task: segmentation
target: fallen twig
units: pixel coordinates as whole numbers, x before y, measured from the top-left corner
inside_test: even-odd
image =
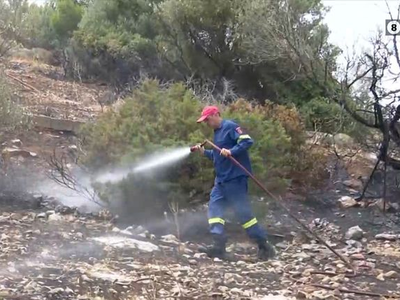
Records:
[[[285,238],[285,236],[280,234],[274,234],[270,233],[269,236],[271,236],[281,238]]]
[[[359,295],[363,295],[367,296],[378,297],[382,298],[383,297],[385,298],[400,299],[400,295],[390,295],[377,293],[365,291],[358,290],[354,290],[343,288],[336,288],[329,286],[318,284],[311,284],[311,286],[329,290],[337,290],[341,292],[342,293],[354,294]]]
[[[316,275],[322,275],[333,276],[344,275],[346,277],[351,278],[356,277],[356,274],[352,273],[339,273],[333,272],[317,271],[312,271],[311,274]]]
[[[53,150],[53,155],[49,157],[48,164],[50,167],[50,172],[46,175],[56,183],[60,185],[81,195],[90,201],[98,205],[103,208],[107,208],[107,206],[102,203],[97,192],[93,189],[82,184],[80,182],[70,171],[67,166],[67,161],[63,154],[59,158],[56,153],[56,149]]]
[[[40,93],[40,91],[36,88],[32,86],[17,78],[13,76],[6,73],[6,77],[7,76],[12,79],[18,82],[24,86],[38,93]]]
[[[147,278],[141,278],[131,282],[133,283],[137,283],[143,281],[145,281],[149,280],[153,281],[155,280],[149,277],[145,277]]]
[[[27,299],[31,299],[31,297],[38,296],[40,296],[40,294],[24,294],[14,295],[6,293],[4,293],[0,292],[0,299],[11,299],[16,300]],[[28,297],[30,298],[27,298]]]

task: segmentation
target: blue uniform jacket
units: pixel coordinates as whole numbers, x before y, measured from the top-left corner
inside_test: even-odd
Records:
[[[228,149],[231,151],[232,156],[238,160],[247,170],[251,172],[251,164],[247,149],[248,150],[252,145],[253,141],[249,135],[245,134],[239,126],[234,122],[230,120],[223,120],[220,128],[214,130],[214,142],[218,147]],[[216,173],[215,183],[223,183],[242,176],[248,176],[245,172],[230,161],[229,158],[223,156],[215,149],[213,150],[205,150],[205,156],[206,156],[213,161]]]

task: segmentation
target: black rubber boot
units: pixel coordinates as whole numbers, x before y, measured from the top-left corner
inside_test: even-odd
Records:
[[[276,252],[273,246],[266,240],[259,240],[258,242],[257,240],[258,248],[258,258],[261,260],[268,260],[273,258],[276,254]]]
[[[218,235],[214,235],[213,238],[213,244],[209,246],[200,246],[199,248],[199,252],[204,253],[205,253],[211,258],[217,258],[224,259],[226,254],[226,238]]]

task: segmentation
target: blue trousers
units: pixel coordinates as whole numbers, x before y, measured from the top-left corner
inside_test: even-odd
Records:
[[[210,196],[208,215],[209,219],[210,231],[212,234],[224,236],[225,238],[224,227],[225,222],[224,217],[225,210],[229,207],[233,208],[236,216],[250,238],[256,240],[262,240],[266,239],[266,233],[259,225],[257,219],[253,216],[250,203],[247,196],[248,188],[248,179],[245,177],[240,177],[225,183],[215,183]]]

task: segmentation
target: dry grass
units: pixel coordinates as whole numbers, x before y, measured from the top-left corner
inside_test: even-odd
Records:
[[[96,99],[106,91],[107,87],[100,86],[95,84],[85,83],[81,83],[63,80],[62,71],[60,68],[45,64],[39,61],[26,61],[17,59],[9,61],[6,71],[8,75],[12,76],[35,88],[35,91],[27,89],[26,87],[15,81],[10,82],[16,92],[21,100],[22,105],[32,113],[46,116],[46,112],[49,108],[56,114],[51,117],[85,121],[91,120],[101,112],[101,108]]]
[[[17,49],[12,49],[9,54],[9,58],[13,60],[17,60],[30,63],[51,65],[55,65],[56,61],[51,51],[39,48],[28,49],[24,48],[19,48]]]

